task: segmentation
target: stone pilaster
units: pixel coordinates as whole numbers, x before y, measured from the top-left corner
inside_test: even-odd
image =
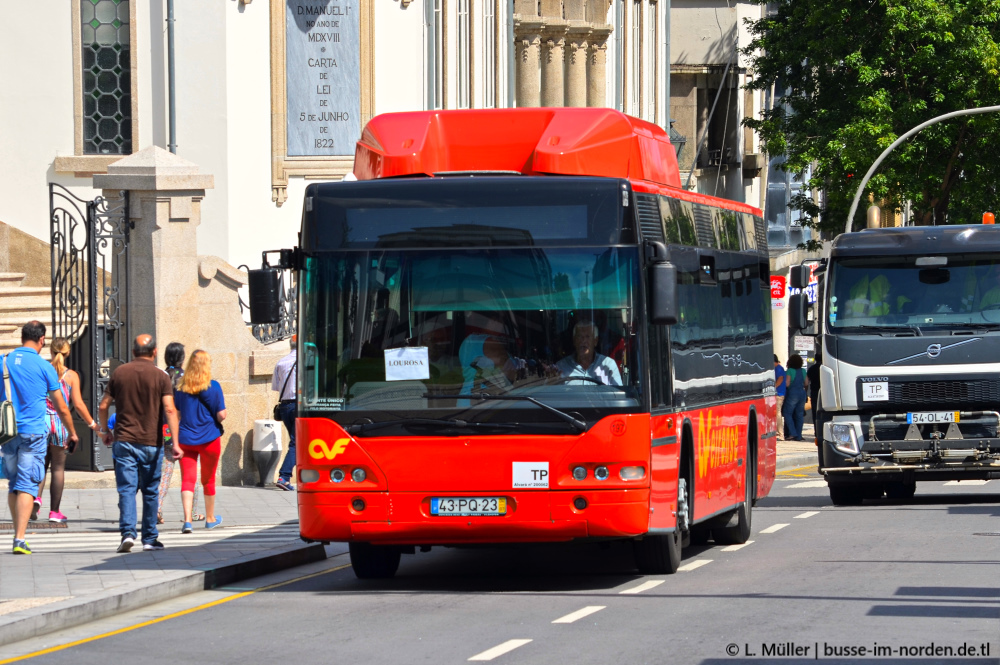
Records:
[[[198,255],[197,229],[201,221],[201,203],[207,189],[214,188],[214,177],[200,172],[198,166],[154,145],[109,165],[107,174],[94,176],[94,187],[105,191],[106,197],[124,189],[130,192],[129,213],[134,226],[130,236],[128,272],[131,305],[127,314],[134,334],[149,333],[155,335],[161,354],[170,341],[182,342],[189,356],[196,349],[204,349],[212,358],[212,375],[222,386],[227,406],[220,473],[223,484],[236,485],[257,482],[251,460],[253,421],[270,417],[270,407],[274,402],[269,383],[270,376],[252,372],[253,358],[260,368],[287,352],[288,344],[265,347],[252,337],[239,309],[237,291],[247,280],[246,274],[217,257]]]
[[[607,46],[606,41],[590,44],[587,71],[587,106],[594,107],[601,107],[608,106],[606,87],[606,72],[607,66],[606,62]]]
[[[563,21],[547,21],[547,28],[542,34],[541,105],[548,107],[560,107],[564,105],[566,27]]]
[[[568,35],[568,46],[566,56],[566,84],[565,105],[572,107],[582,107],[587,106],[587,68],[590,28],[584,24],[571,25]]]
[[[540,106],[541,100],[540,96],[541,86],[540,76],[541,58],[541,30],[542,24],[536,20],[521,20],[515,15],[515,42],[517,50],[516,65],[517,97],[516,102],[518,107],[535,107]]]

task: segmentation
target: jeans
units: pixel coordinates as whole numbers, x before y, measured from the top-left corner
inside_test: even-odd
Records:
[[[2,462],[8,482],[8,493],[22,492],[36,496],[40,482],[44,476],[44,464],[47,447],[47,436],[43,434],[19,434],[2,446]]]
[[[158,534],[157,526],[158,494],[162,468],[163,447],[137,444],[116,440],[112,448],[115,461],[115,474],[118,494],[120,516],[119,527],[122,537],[136,538],[137,507],[136,502],[136,493],[141,491],[143,504],[142,527],[142,544],[150,544],[157,540]]]
[[[284,424],[289,434],[289,442],[287,452],[279,471],[279,479],[290,481],[296,461],[295,422],[297,415],[297,404],[294,402],[285,402],[278,405],[278,413],[281,420]]]
[[[805,413],[804,408],[806,400],[806,394],[804,390],[802,391],[791,391],[786,394],[783,411],[788,426],[791,440],[801,440]]]

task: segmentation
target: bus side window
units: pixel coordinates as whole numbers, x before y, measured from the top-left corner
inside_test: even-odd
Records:
[[[665,229],[665,239],[668,244],[677,244],[682,242],[681,237],[680,228],[678,222],[679,202],[661,195],[659,197],[659,206],[661,218]]]

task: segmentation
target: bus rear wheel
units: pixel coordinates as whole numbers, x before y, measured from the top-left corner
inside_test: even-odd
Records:
[[[742,544],[747,542],[751,533],[754,469],[748,458],[745,468],[745,480],[744,485],[745,491],[744,502],[736,511],[737,522],[734,526],[718,527],[714,528],[712,532],[717,544],[726,545]]]
[[[350,560],[356,576],[360,579],[388,579],[394,577],[398,569],[402,552],[398,547],[390,546],[378,546],[370,543],[350,542],[349,547]]]
[[[676,572],[680,564],[682,548],[682,534],[679,529],[667,535],[647,535],[640,540],[633,541],[634,557],[639,572],[643,574],[672,574]]]

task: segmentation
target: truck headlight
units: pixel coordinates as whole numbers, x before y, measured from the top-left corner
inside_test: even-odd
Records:
[[[856,431],[853,425],[849,423],[832,423],[830,429],[832,439],[836,450],[850,454],[858,454],[860,451],[858,443]]]

